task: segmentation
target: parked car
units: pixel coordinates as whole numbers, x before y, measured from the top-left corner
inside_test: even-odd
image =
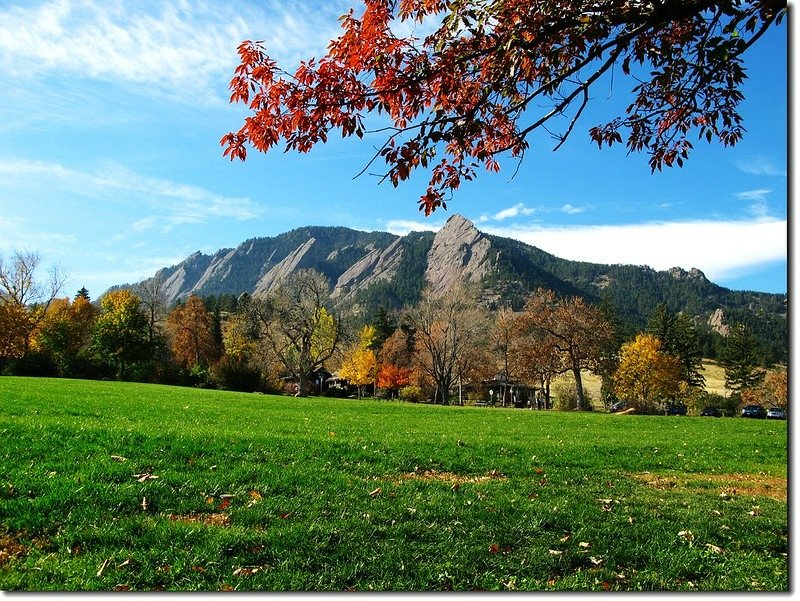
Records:
[[[610,412],[618,412],[623,410],[627,408],[628,406],[628,401],[624,400],[615,403],[611,405],[610,410]]]
[[[786,413],[784,409],[776,407],[773,407],[768,410],[766,415],[767,419],[786,419]]]
[[[688,410],[687,405],[680,403],[676,404],[671,404],[667,406],[666,413],[668,415],[686,415]]]
[[[713,406],[709,406],[702,409],[700,413],[701,416],[722,417],[722,411],[718,408]]]
[[[748,405],[743,407],[741,411],[741,415],[742,417],[763,419],[767,417],[767,411],[763,406],[759,405]]]

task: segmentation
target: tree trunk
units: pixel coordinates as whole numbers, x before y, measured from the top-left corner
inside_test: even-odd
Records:
[[[581,375],[581,371],[579,367],[573,366],[572,370],[575,380],[576,385],[577,405],[577,410],[588,410],[587,404],[584,397],[584,392]]]

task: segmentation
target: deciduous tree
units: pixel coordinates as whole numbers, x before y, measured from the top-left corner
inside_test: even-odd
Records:
[[[287,275],[271,294],[251,298],[247,305],[250,317],[259,336],[261,347],[267,356],[279,362],[298,385],[298,393],[305,396],[309,375],[333,356],[340,342],[342,330],[341,322],[324,306],[329,298],[329,283],[327,277],[313,270],[300,270]]]
[[[284,140],[287,149],[307,152],[334,133],[362,138],[370,131],[369,114],[385,114],[389,125],[376,130],[385,137],[374,158],[386,163],[381,177],[397,185],[419,168],[431,170],[428,186],[418,202],[426,215],[445,203],[447,195],[477,175],[479,167],[498,172],[500,155],[522,160],[534,131],[545,130],[554,138],[556,149],[564,143],[599,86],[616,90],[629,85],[631,101],[623,113],[589,129],[590,138],[600,146],[625,142],[628,151],[647,151],[651,170],[682,164],[691,150],[693,137],[733,146],[745,132],[739,110],[743,96],[740,88],[746,76],[742,58],[746,50],[785,15],[785,0],[484,0],[363,0],[364,11],[357,15],[353,9],[341,18],[343,33],[329,44],[326,56],[301,62],[293,73],[279,67],[261,42],[245,41],[238,47],[240,62],[230,83],[231,101],[245,103],[251,113],[239,130],[223,136],[224,155],[245,160],[248,145],[265,153]],[[423,39],[399,35],[398,22],[438,23],[438,28]]]
[[[436,401],[449,405],[449,391],[455,382],[473,367],[478,356],[475,350],[487,345],[486,335],[489,329],[485,313],[478,307],[476,301],[467,291],[457,287],[442,295],[435,295],[426,290],[417,306],[406,311],[406,318],[414,333],[415,348],[414,365],[434,382]]]
[[[58,295],[65,279],[64,273],[57,267],[52,267],[44,278],[39,277],[38,271],[41,264],[41,258],[38,253],[26,251],[15,251],[9,259],[0,258],[0,321],[5,326],[0,333],[0,358],[19,357],[25,354],[29,349],[34,331],[45,317],[51,303]]]
[[[638,409],[648,412],[653,410],[656,402],[674,399],[680,391],[681,375],[681,365],[677,358],[662,351],[662,340],[651,334],[638,334],[635,340],[622,346],[619,364],[614,376],[615,388],[618,397],[634,402]]]
[[[169,336],[172,353],[178,363],[187,369],[197,366],[206,368],[219,358],[220,350],[214,336],[213,329],[213,317],[206,308],[204,302],[199,296],[191,295],[185,303],[174,308],[168,315],[166,321],[166,329]]]
[[[540,289],[527,301],[522,318],[523,324],[539,341],[534,343],[554,351],[561,360],[561,371],[572,373],[575,380],[578,409],[582,410],[591,409],[585,398],[581,374],[581,370],[594,370],[598,368],[602,350],[613,336],[612,327],[599,308],[588,304],[581,297],[559,298],[553,291]]]
[[[113,369],[116,377],[123,379],[128,376],[132,364],[150,358],[149,330],[147,316],[141,311],[141,300],[129,290],[122,289],[107,293],[100,299],[101,314],[97,319],[92,332],[92,346],[98,358]]]
[[[339,371],[339,376],[357,386],[359,400],[363,395],[363,387],[369,384],[374,384],[376,380],[377,362],[373,348],[376,338],[376,329],[370,325],[365,325],[360,332],[358,339],[345,353]]]

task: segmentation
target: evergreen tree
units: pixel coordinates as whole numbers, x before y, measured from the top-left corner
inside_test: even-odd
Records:
[[[683,380],[691,387],[702,387],[705,383],[705,379],[701,372],[703,370],[702,361],[703,354],[700,340],[690,317],[682,312],[675,316],[664,303],[659,303],[651,315],[646,331],[658,338],[661,342],[663,351],[679,359],[682,367]]]
[[[91,299],[88,291],[85,287],[81,287],[81,289],[79,289],[75,295],[74,300],[77,300],[78,298],[82,298],[86,300],[86,301],[90,301]]]
[[[376,349],[380,349],[388,338],[393,334],[397,327],[390,318],[388,310],[385,306],[379,306],[369,324],[374,328],[375,332],[371,348]]]
[[[725,386],[738,395],[744,390],[758,387],[764,381],[765,371],[759,368],[759,358],[764,355],[755,336],[742,324],[738,324],[730,331],[722,358],[721,363],[725,370]]]

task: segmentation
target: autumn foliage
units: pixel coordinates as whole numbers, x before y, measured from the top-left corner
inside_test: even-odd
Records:
[[[530,145],[530,133],[543,129],[552,135],[557,149],[566,140],[600,82],[610,89],[609,76],[626,80],[633,100],[623,114],[589,129],[590,138],[600,146],[625,142],[629,151],[647,151],[651,170],[683,163],[692,148],[691,136],[733,146],[745,132],[738,111],[745,74],[741,55],[771,27],[781,21],[787,3],[776,0],[758,0],[748,3],[707,0],[470,0],[363,0],[363,12],[350,11],[341,18],[342,34],[330,43],[326,56],[301,62],[294,72],[284,71],[270,56],[263,42],[246,40],[238,48],[240,62],[230,83],[231,102],[245,104],[251,113],[238,131],[226,134],[221,141],[226,156],[245,160],[248,146],[265,153],[283,141],[286,149],[306,153],[334,133],[361,138],[376,131],[385,136],[373,159],[386,163],[380,178],[396,186],[419,168],[429,171],[429,185],[418,201],[426,215],[445,204],[446,196],[477,175],[479,168],[498,172],[501,154],[520,161]],[[423,39],[395,34],[399,22],[439,26]],[[378,128],[370,119],[372,114],[386,116],[389,125]]]

